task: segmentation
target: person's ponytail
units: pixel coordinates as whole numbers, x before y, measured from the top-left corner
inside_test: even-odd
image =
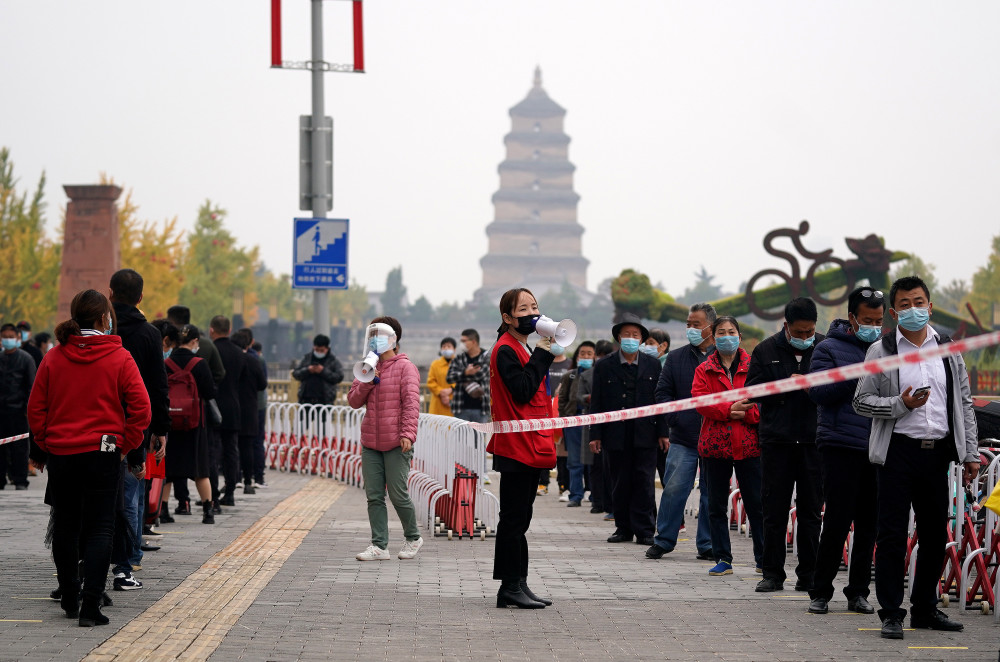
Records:
[[[68,343],[71,336],[80,335],[81,329],[78,323],[74,320],[70,319],[59,324],[55,329],[54,333],[60,345],[64,345]]]

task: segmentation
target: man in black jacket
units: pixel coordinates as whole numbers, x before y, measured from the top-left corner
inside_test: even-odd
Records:
[[[592,452],[607,452],[612,476],[616,532],[607,539],[610,543],[629,542],[636,536],[637,544],[652,545],[655,531],[655,476],[658,441],[668,439],[668,429],[665,417],[655,416],[589,426]],[[655,404],[654,393],[660,370],[660,361],[638,351],[640,346],[650,335],[637,316],[627,313],[612,329],[612,335],[619,342],[620,350],[599,361],[594,368],[591,413],[600,413],[634,408]]]
[[[17,325],[17,330],[20,342],[19,348],[28,353],[34,361],[37,369],[41,362],[43,355],[40,349],[30,342],[31,336],[31,324],[27,321],[20,321]]]
[[[258,434],[258,393],[267,388],[267,378],[261,363],[256,357],[248,353],[252,338],[244,329],[232,334],[231,343],[241,350],[246,358],[246,377],[238,385],[238,393],[241,414],[238,441],[240,464],[245,494],[254,494],[255,456],[254,449]]]
[[[36,367],[30,355],[18,348],[19,333],[13,324],[4,324],[0,332],[3,342],[3,347],[0,351],[0,438],[20,435],[29,432],[26,409],[36,372]],[[5,489],[8,473],[17,490],[24,490],[28,488],[28,439],[23,439],[0,446],[0,489]]]
[[[239,386],[247,377],[247,357],[230,339],[231,324],[229,318],[219,315],[210,319],[209,334],[217,349],[225,369],[225,376],[218,388],[217,400],[223,421],[215,431],[217,440],[213,445],[217,459],[220,451],[225,482],[218,504],[229,506],[235,505],[234,494],[236,484],[239,480],[240,467],[238,437],[242,424],[242,419],[239,395]],[[213,499],[219,493],[217,472],[213,490]],[[256,416],[256,395],[254,401],[254,416]],[[213,460],[213,465],[219,464]]]
[[[323,334],[318,334],[313,340],[313,350],[302,359],[298,367],[292,371],[292,377],[300,382],[298,393],[299,402],[305,404],[322,404],[331,405],[335,403],[337,387],[343,380],[343,369],[341,363],[333,354],[330,348],[330,338]]]
[[[131,577],[131,567],[141,565],[142,553],[141,546],[145,505],[145,483],[142,479],[145,471],[146,453],[151,445],[161,458],[164,454],[170,425],[168,391],[163,355],[162,337],[159,331],[149,323],[137,307],[142,300],[144,282],[140,274],[131,269],[122,269],[113,274],[110,281],[109,298],[113,306],[117,322],[116,333],[121,337],[122,345],[132,356],[138,368],[150,400],[152,411],[150,427],[145,431],[143,445],[127,454],[127,466],[123,467],[122,489],[126,516],[133,534],[131,538],[118,526],[115,531],[114,588],[118,590],[141,588],[141,583]]]
[[[797,538],[798,559],[795,590],[808,592],[812,587],[821,525],[822,491],[821,463],[816,446],[817,408],[804,389],[757,399],[762,414],[758,430],[761,448],[764,551],[762,565],[763,578],[756,587],[757,592],[781,591],[785,578],[786,534],[793,489],[796,493]],[[746,381],[747,386],[774,381],[809,372],[813,348],[826,337],[816,333],[817,311],[815,303],[809,298],[801,297],[791,300],[785,307],[783,328],[759,344],[753,351]]]

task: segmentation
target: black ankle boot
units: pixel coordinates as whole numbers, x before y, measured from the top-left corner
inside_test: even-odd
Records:
[[[189,500],[183,500],[185,501],[180,501],[178,506],[175,510],[175,514],[182,515],[191,515],[191,505]]]
[[[109,623],[109,619],[101,613],[100,603],[101,601],[99,596],[93,597],[85,595],[79,610],[79,625],[82,627],[92,627],[100,625],[105,625]]]
[[[530,599],[546,606],[552,606],[552,601],[546,598],[542,598],[536,595],[531,591],[526,582],[526,578],[522,578],[519,583],[519,586],[522,592]]]
[[[222,514],[222,509],[219,500],[214,500],[211,505],[212,505],[212,512],[215,514]]]
[[[79,616],[80,604],[78,595],[65,593],[67,594],[61,594],[60,600],[61,606],[65,613],[67,618],[78,618]]]
[[[540,609],[546,607],[543,603],[532,600],[522,591],[519,581],[503,581],[497,595],[497,608],[516,607],[522,609]]]
[[[171,514],[170,515],[169,506],[167,502],[162,502],[158,518],[161,524],[168,524],[175,523],[175,520]]]
[[[215,524],[215,520],[213,510],[212,501],[205,501],[203,504],[203,517],[202,524]]]

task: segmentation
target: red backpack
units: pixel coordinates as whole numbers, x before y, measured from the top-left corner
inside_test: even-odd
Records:
[[[188,431],[198,428],[201,422],[201,404],[196,381],[191,373],[191,369],[203,359],[194,356],[182,370],[172,359],[166,359],[165,364],[168,369],[167,377],[169,401],[169,411],[171,422],[171,430],[178,431]]]

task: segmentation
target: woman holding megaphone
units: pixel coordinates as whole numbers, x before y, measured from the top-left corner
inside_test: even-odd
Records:
[[[528,556],[526,533],[530,525],[540,469],[551,469],[556,463],[554,436],[551,430],[527,432],[494,433],[486,450],[494,455],[494,469],[500,472],[500,511],[495,544],[494,579],[502,581],[497,597],[497,607],[540,608],[551,605],[551,601],[537,596],[527,586]],[[502,322],[498,330],[499,336],[490,356],[491,409],[493,421],[536,419],[551,417],[551,405],[544,380],[554,357],[550,350],[553,340],[548,337],[539,338],[533,350],[526,342],[540,316],[536,299],[526,288],[515,288],[504,293],[499,304]]]

